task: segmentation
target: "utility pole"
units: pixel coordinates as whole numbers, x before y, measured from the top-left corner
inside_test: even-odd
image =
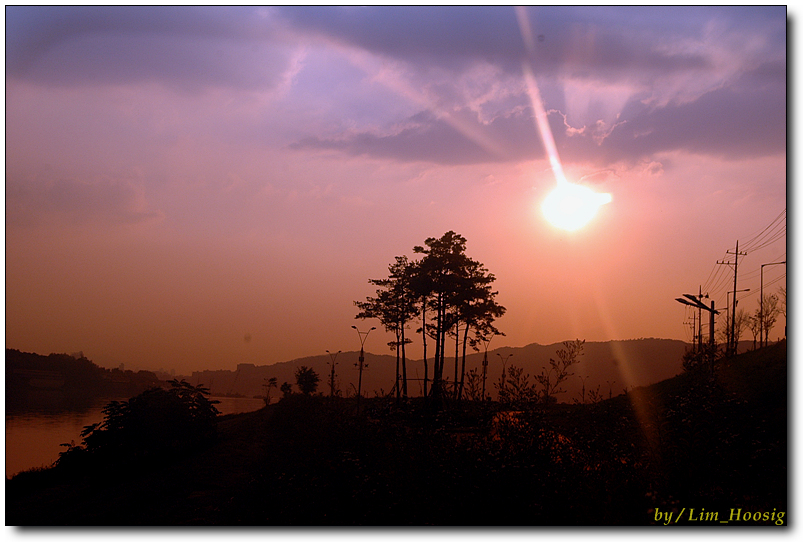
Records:
[[[702,307],[698,307],[698,324],[699,328],[698,337],[698,351],[702,351],[703,340],[702,337]],[[701,290],[701,285],[700,285],[697,299],[701,304],[703,296]]]
[[[738,256],[741,255],[746,256],[747,252],[740,252],[738,249],[738,241],[737,239],[735,252],[726,251],[727,254],[733,254],[735,258],[734,262],[723,262],[717,261],[717,264],[733,265],[734,273],[734,285],[733,289],[734,301],[731,317],[731,325],[728,349],[729,354],[735,354],[738,346],[735,342],[735,330],[736,308],[737,304],[736,299],[738,266]]]

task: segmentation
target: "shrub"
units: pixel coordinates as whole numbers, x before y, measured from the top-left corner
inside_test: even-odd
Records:
[[[192,450],[210,443],[216,436],[216,418],[219,413],[215,405],[218,401],[208,399],[208,389],[191,385],[185,381],[172,380],[170,389],[152,388],[126,401],[110,401],[103,410],[104,421],[85,427],[81,434],[84,444],[80,446],[65,445],[69,448],[60,454],[57,467],[92,460],[103,462],[125,459],[141,460],[154,458]]]

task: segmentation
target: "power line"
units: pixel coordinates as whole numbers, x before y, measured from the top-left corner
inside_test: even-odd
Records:
[[[785,222],[787,209],[784,209],[764,228],[750,237],[746,243],[743,243],[742,249],[748,252],[754,252],[770,245],[785,237],[786,233],[786,227]],[[727,276],[721,266],[715,264],[704,284],[703,289],[709,292],[712,297],[721,295],[727,283]],[[722,262],[728,263],[732,263],[728,257],[729,251],[722,257]],[[758,271],[754,271],[749,273],[745,278],[753,278]]]
[[[758,238],[766,232],[779,224],[782,217],[785,219],[786,209],[784,209],[771,223],[760,232],[754,235],[750,238],[744,243],[743,242],[743,247],[745,250],[752,251],[755,249],[754,243],[757,243]]]
[[[768,282],[763,285],[765,289],[769,286],[778,282],[786,278],[787,275],[788,274],[784,273],[780,276],[775,278]],[[744,295],[741,299],[744,299],[760,292],[758,290],[754,290],[749,293]]]

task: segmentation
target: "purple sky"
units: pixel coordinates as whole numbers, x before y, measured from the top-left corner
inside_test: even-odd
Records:
[[[507,7],[299,7],[291,8],[127,7],[6,7],[6,347],[41,353],[80,351],[101,365],[184,371],[234,367],[241,362],[264,364],[360,346],[352,325],[367,327],[378,323],[354,321],[354,302],[374,293],[367,279],[384,277],[393,258],[451,229],[467,237],[467,252],[497,276],[498,301],[508,309],[492,346],[647,337],[690,339],[689,312],[673,299],[702,287],[723,308],[733,276],[729,266],[717,265],[739,241],[749,254],[739,261],[740,307],[751,313],[758,305],[761,264],[786,260],[787,15],[785,7],[670,7],[526,7],[535,50],[528,56],[515,9]],[[524,62],[534,72],[567,178],[613,196],[587,227],[567,234],[543,219],[539,204],[556,185],[536,125],[523,74]],[[764,267],[765,294],[786,285],[784,265]],[[371,334],[366,349],[386,354],[388,337]],[[770,337],[783,334],[783,318]]]

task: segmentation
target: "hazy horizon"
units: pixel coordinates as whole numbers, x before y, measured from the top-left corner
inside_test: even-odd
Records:
[[[649,337],[691,341],[693,311],[674,299],[701,291],[724,310],[733,284],[732,255],[739,241],[738,307],[751,314],[758,306],[762,264],[765,295],[786,286],[786,265],[764,265],[786,261],[787,13],[785,6],[529,7],[518,14],[512,7],[15,7],[6,7],[6,347],[41,354],[79,352],[102,367],[191,370],[234,370],[239,362],[266,365],[331,352],[360,350],[356,331],[376,327],[365,343],[366,352],[389,354],[390,337],[376,320],[357,321],[354,303],[375,294],[369,279],[385,278],[396,255],[414,256],[412,248],[451,229],[467,238],[466,253],[496,275],[497,302],[507,308],[490,349],[582,339],[591,342]],[[524,68],[532,70],[566,178],[612,197],[585,227],[567,233],[543,218],[540,205],[556,184]],[[409,357],[421,359],[420,336],[410,333]],[[780,316],[769,338],[783,337],[786,320]]]

